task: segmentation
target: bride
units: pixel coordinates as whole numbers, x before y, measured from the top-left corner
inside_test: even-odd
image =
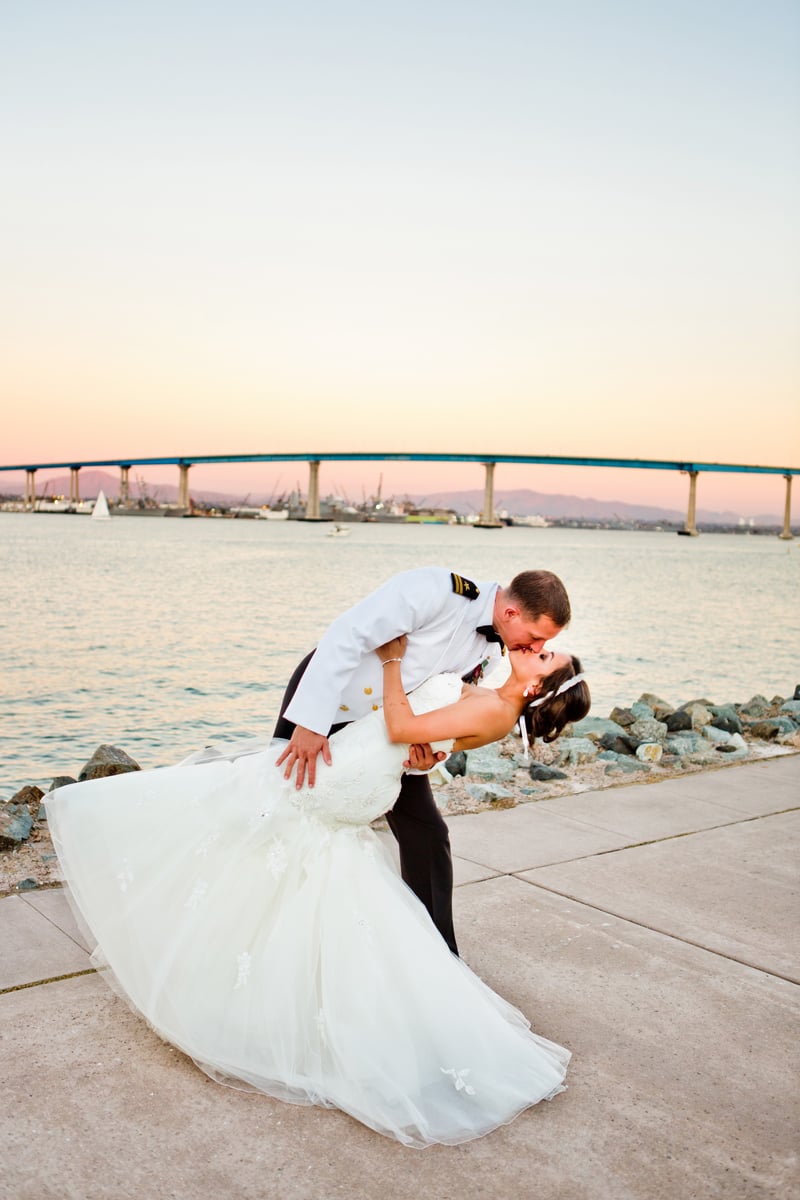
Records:
[[[435,676],[406,698],[401,676],[405,637],[378,648],[385,672],[384,708],[350,724],[332,737],[333,764],[319,763],[316,787],[297,789],[274,763],[283,746],[200,753],[173,767],[121,775],[60,788],[47,801],[48,820],[71,897],[104,977],[163,1039],[185,1051],[201,1069],[222,1083],[296,1103],[337,1107],[377,1131],[412,1147],[459,1143],[487,1133],[527,1108],[562,1091],[570,1051],[532,1032],[523,1015],[491,990],[449,951],[421,903],[401,880],[370,823],[393,805],[409,743],[432,742],[437,749],[472,748],[507,734],[518,720],[524,738],[551,738],[590,707],[578,659],[551,652],[510,651],[511,676],[497,691],[465,685],[454,675]]]

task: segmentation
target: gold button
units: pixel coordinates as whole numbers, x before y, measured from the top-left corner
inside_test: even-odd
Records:
[[[365,687],[363,692],[367,695],[371,695],[373,691],[374,690],[370,687]]]
[[[373,704],[372,707],[373,711],[376,711],[379,707],[379,705],[375,704]]]
[[[349,706],[343,704],[341,705],[340,706],[340,711],[349,711]]]

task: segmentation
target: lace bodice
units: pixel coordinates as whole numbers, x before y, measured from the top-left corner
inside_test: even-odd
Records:
[[[338,823],[361,824],[370,822],[391,808],[397,799],[399,782],[408,753],[408,745],[390,743],[381,710],[376,711],[348,725],[332,737],[330,743],[333,762],[330,768],[320,756],[317,762],[317,776],[314,788],[295,792],[295,802],[303,811]],[[462,682],[457,675],[443,674],[432,677],[408,696],[416,715],[456,702],[460,695]],[[434,743],[434,749],[448,751],[452,748],[452,740]]]

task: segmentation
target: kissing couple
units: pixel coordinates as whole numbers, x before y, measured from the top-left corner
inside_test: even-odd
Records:
[[[254,753],[197,754],[175,766],[58,788],[47,802],[48,819],[72,900],[108,980],[157,1032],[218,1081],[294,1103],[337,1107],[371,1128],[412,1147],[458,1143],[483,1135],[564,1088],[569,1051],[531,1030],[528,1020],[474,975],[458,956],[452,916],[452,866],[448,833],[425,772],[454,749],[471,749],[502,737],[518,725],[525,741],[554,739],[567,723],[587,714],[591,698],[577,658],[546,648],[571,618],[562,581],[548,571],[522,571],[504,588],[434,566],[399,573],[335,621],[290,679],[271,746]],[[370,824],[384,813],[399,845],[402,879]],[[480,684],[506,657],[509,675],[497,689]]]

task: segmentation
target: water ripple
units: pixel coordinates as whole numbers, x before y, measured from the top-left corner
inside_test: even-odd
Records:
[[[719,702],[747,699],[755,693],[789,695],[800,680],[800,547],[771,538],[704,535],[695,540],[660,534],[543,529],[477,530],[465,527],[359,525],[345,544],[325,537],[324,528],[297,523],[245,522],[119,520],[99,529],[90,521],[52,515],[0,514],[5,592],[3,622],[10,632],[1,642],[3,796],[30,781],[47,787],[53,774],[76,774],[101,742],[132,749],[144,768],[175,762],[214,737],[266,736],[274,724],[287,678],[330,620],[396,571],[426,564],[442,564],[472,578],[508,581],[520,569],[543,565],[561,574],[570,591],[575,619],[556,643],[580,653],[589,675],[597,714],[652,690],[674,704],[703,694]]]

